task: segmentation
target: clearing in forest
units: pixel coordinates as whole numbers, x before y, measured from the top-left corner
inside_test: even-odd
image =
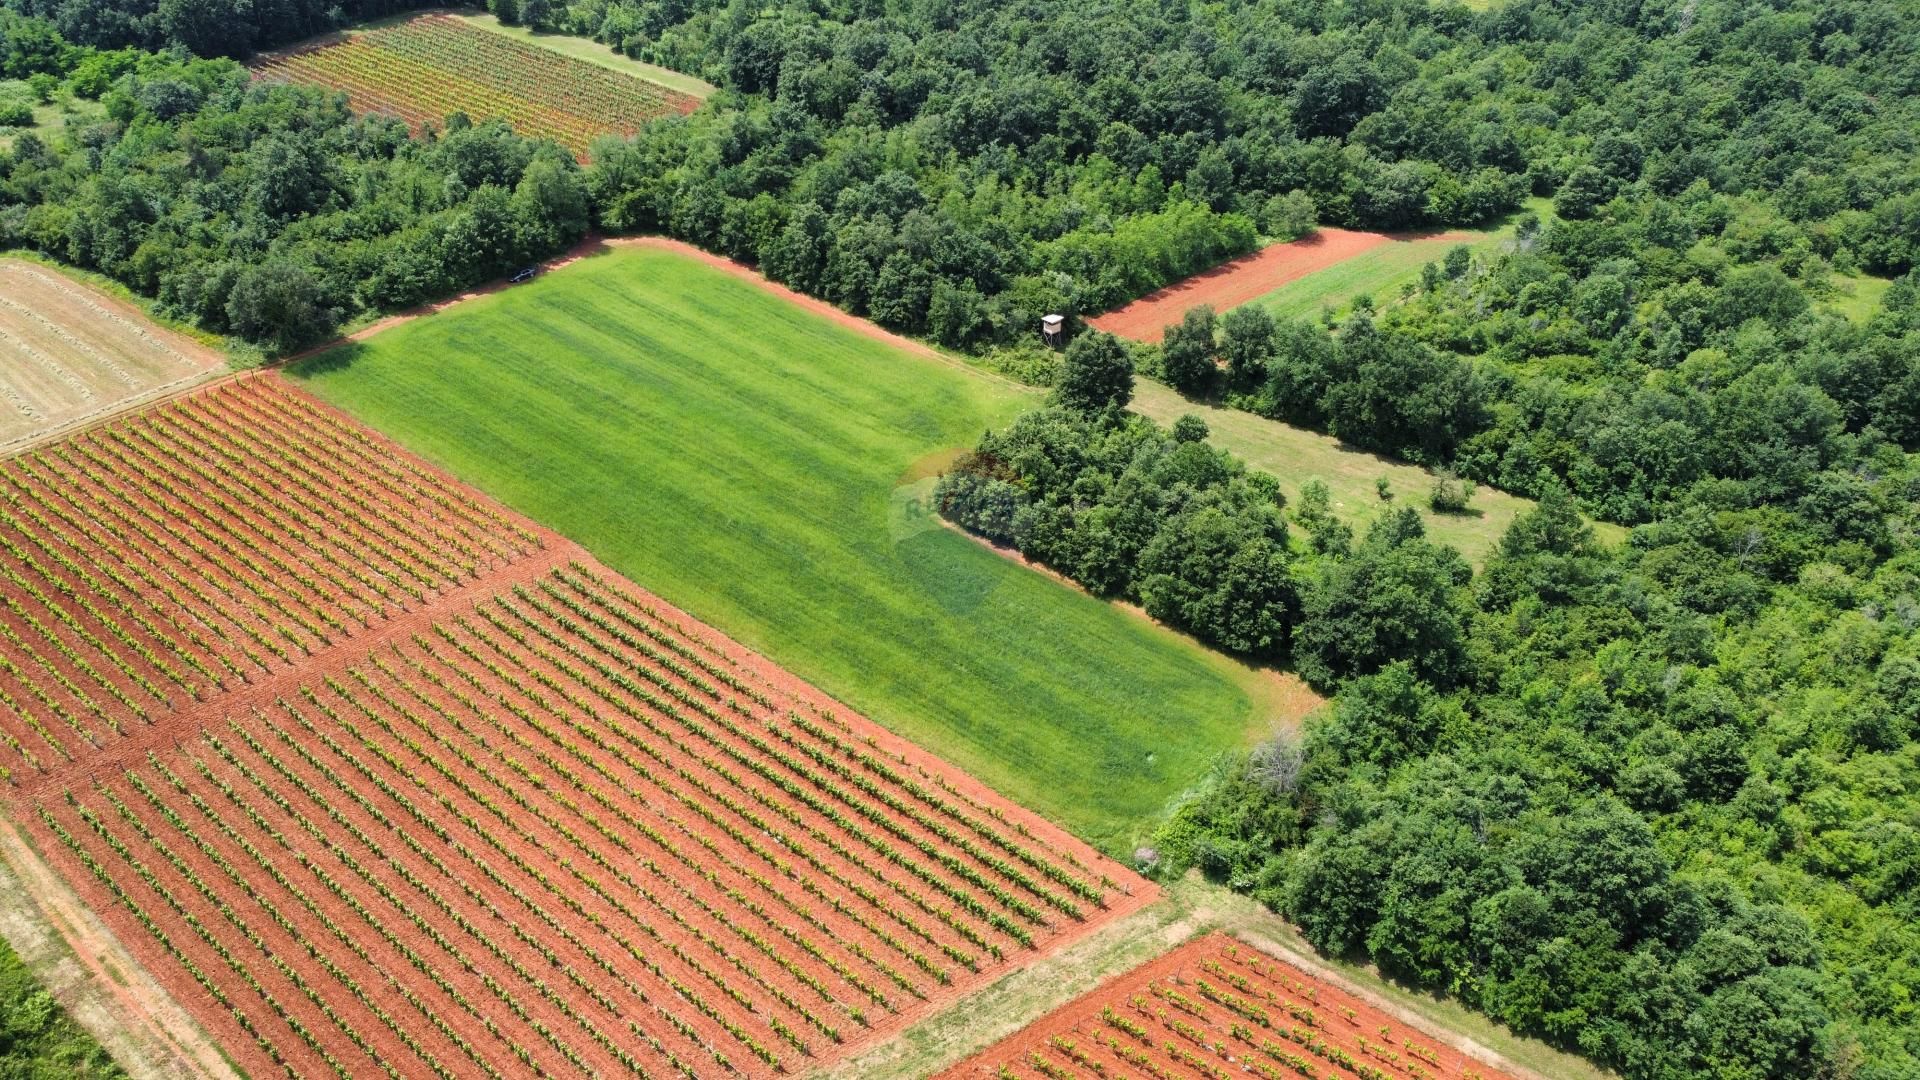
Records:
[[[969,444],[1032,405],[1034,392],[876,340],[681,253],[625,247],[320,356],[292,369],[296,379],[525,514],[560,530],[610,565],[885,725],[1111,852],[1128,852],[1155,817],[1220,755],[1267,731],[1265,675],[1019,566],[939,523],[926,503],[931,482],[915,463]]]
[[[649,119],[673,112],[690,113],[699,103],[694,96],[478,27],[451,15],[431,14],[256,60],[252,67],[256,79],[318,86],[344,92],[355,112],[394,115],[416,129],[460,111],[475,121],[503,118],[521,135],[555,140],[583,161],[593,139],[607,134],[630,135]]]
[[[1298,240],[1274,244],[1224,263],[1149,294],[1115,310],[1086,320],[1091,327],[1142,342],[1160,342],[1165,326],[1178,322],[1188,309],[1205,304],[1221,312],[1266,295],[1292,281],[1336,265],[1392,240],[1387,234],[1323,227]]]
[[[564,539],[523,522],[271,375],[237,381],[0,463],[0,727],[8,769],[5,807],[88,905],[249,1074],[365,1076],[772,1076],[835,1060],[1156,896],[1154,888],[1055,828],[614,575]]]
[[[1153,1076],[1168,1080],[1237,1080],[1245,1076],[1266,1080],[1510,1080],[1505,1072],[1468,1057],[1452,1045],[1412,1027],[1337,986],[1225,934],[1212,933],[1106,983],[942,1074],[937,1080],[1066,1080],[1102,1076]]]
[[[30,261],[0,258],[0,450],[18,446],[199,379],[225,366],[221,355],[187,338],[159,327],[130,305]]]

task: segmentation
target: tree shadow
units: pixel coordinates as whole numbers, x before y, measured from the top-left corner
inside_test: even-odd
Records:
[[[368,351],[366,344],[359,341],[345,341],[336,346],[326,348],[312,355],[295,359],[285,365],[285,373],[292,377],[303,378],[345,370]]]

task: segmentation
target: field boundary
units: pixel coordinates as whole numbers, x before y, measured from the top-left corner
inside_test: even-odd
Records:
[[[0,821],[0,928],[25,966],[66,1010],[135,1080],[184,1080],[195,1077],[237,1080],[242,1076],[205,1028],[169,994],[33,846],[15,821]]]

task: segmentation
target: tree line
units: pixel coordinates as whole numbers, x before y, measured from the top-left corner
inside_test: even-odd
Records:
[[[1165,429],[1123,410],[1131,390],[1129,350],[1114,338],[1086,336],[1070,346],[1050,404],[989,435],[936,484],[937,507],[953,520],[1223,648],[1291,665],[1335,702],[1296,736],[1224,759],[1138,854],[1143,868],[1173,876],[1195,866],[1281,910],[1328,952],[1370,959],[1396,978],[1456,995],[1499,1020],[1634,1077],[1906,1077],[1919,1067],[1906,1001],[1919,971],[1920,770],[1911,751],[1920,728],[1920,461],[1882,442],[1818,480],[1822,499],[1748,506],[1692,488],[1617,549],[1598,544],[1571,491],[1549,474],[1478,575],[1456,551],[1428,540],[1412,508],[1391,508],[1359,537],[1333,515],[1324,485],[1312,483],[1288,506],[1276,480],[1205,444],[1206,425],[1190,416]],[[1920,328],[1920,305],[1902,292],[1885,317]]]

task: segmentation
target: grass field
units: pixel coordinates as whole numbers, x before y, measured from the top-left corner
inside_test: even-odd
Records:
[[[1109,851],[1119,851],[1220,753],[1262,730],[1261,678],[1194,644],[1028,570],[937,524],[909,491],[937,454],[973,444],[983,429],[1007,422],[1033,403],[1030,392],[913,356],[850,332],[684,256],[646,249],[613,253],[318,358],[293,371],[296,378],[523,512],[580,542],[611,566],[890,727]]]
[[[1435,514],[1427,504],[1434,477],[1428,470],[1348,446],[1331,436],[1299,428],[1243,411],[1193,402],[1161,384],[1144,379],[1137,381],[1133,409],[1166,425],[1185,414],[1197,415],[1208,423],[1212,443],[1279,477],[1288,499],[1295,500],[1306,481],[1318,478],[1330,487],[1336,514],[1360,533],[1385,507],[1411,504],[1419,510],[1432,539],[1458,548],[1475,566],[1481,565],[1517,514],[1533,507],[1533,501],[1488,487],[1478,487],[1466,513]],[[1617,525],[1595,522],[1596,535],[1610,544],[1623,540],[1627,530]],[[1375,480],[1386,476],[1396,501],[1384,502],[1376,495]]]

